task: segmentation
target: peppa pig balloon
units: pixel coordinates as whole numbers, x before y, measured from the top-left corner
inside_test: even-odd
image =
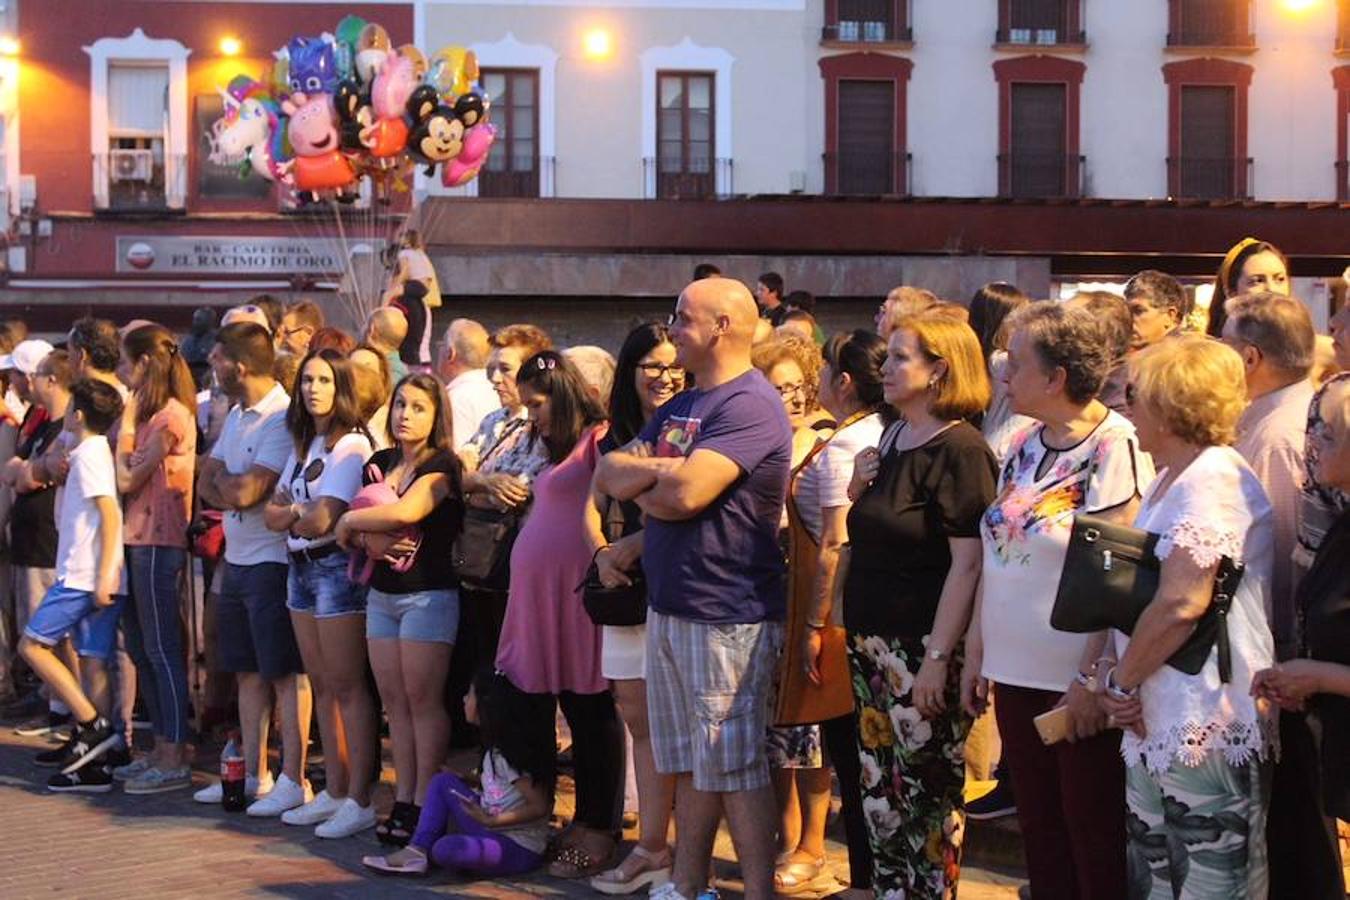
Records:
[[[283,179],[298,191],[314,194],[326,190],[341,190],[355,183],[356,173],[349,158],[341,152],[339,133],[334,121],[332,108],[326,93],[309,96],[297,92],[283,102],[282,108],[289,116],[287,132],[295,157],[278,167]]]
[[[412,55],[395,50],[388,54],[374,80],[371,90],[371,108],[376,120],[361,132],[361,140],[373,158],[386,159],[397,156],[405,149],[408,136],[408,124],[403,115],[409,98],[418,84],[416,60]]]

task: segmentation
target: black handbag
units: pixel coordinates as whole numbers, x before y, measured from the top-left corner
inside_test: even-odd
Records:
[[[502,591],[508,588],[511,550],[519,530],[522,513],[515,511],[507,511],[469,507],[465,512],[462,529],[452,548],[452,562],[459,577],[472,586],[481,589]]]
[[[594,624],[601,626],[627,627],[645,624],[647,616],[647,584],[644,571],[640,565],[625,573],[632,580],[630,585],[610,588],[604,585],[599,576],[597,560],[600,551],[597,550],[579,588],[584,608]],[[603,516],[602,528],[609,542],[624,536],[626,521],[623,505],[611,498]]]
[[[1075,518],[1050,622],[1056,630],[1075,633],[1091,633],[1111,628],[1131,634],[1140,615],[1153,599],[1159,586],[1161,562],[1155,554],[1160,535],[1080,513]],[[1220,677],[1225,684],[1231,680],[1231,654],[1226,620],[1234,594],[1243,574],[1243,566],[1224,556],[1215,575],[1211,603],[1184,644],[1167,661],[1167,665],[1192,676],[1202,670],[1216,644]]]

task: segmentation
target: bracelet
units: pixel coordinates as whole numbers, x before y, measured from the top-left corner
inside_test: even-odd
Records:
[[[1118,701],[1128,701],[1136,698],[1139,690],[1138,686],[1128,689],[1122,688],[1117,685],[1114,678],[1116,667],[1112,666],[1107,672],[1103,680],[1105,692],[1111,697]]]
[[[1097,694],[1101,692],[1101,682],[1095,673],[1089,674],[1079,671],[1074,678],[1074,682],[1085,689],[1090,693]]]
[[[827,622],[816,620],[809,620],[805,623],[807,627],[814,630],[822,630],[828,627]]]

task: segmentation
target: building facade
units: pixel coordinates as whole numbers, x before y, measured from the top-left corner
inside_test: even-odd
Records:
[[[487,317],[504,302],[624,298],[642,311],[672,295],[694,263],[708,258],[743,279],[773,267],[851,314],[895,282],[919,283],[959,299],[993,277],[1016,281],[1034,293],[1153,265],[1197,278],[1213,270],[1227,245],[1252,232],[1289,252],[1303,291],[1329,303],[1326,280],[1345,269],[1350,130],[1350,0],[609,0],[603,5],[561,0],[307,2],[156,0],[21,0],[6,7],[19,53],[0,57],[8,238],[6,304],[222,305],[259,288],[288,292],[334,287],[350,275],[353,244],[364,249],[395,233],[407,211],[428,238],[447,290]],[[386,25],[395,43],[475,49],[500,136],[478,181],[457,189],[419,173],[405,203],[299,216],[264,182],[240,180],[205,159],[221,88],[236,72],[256,73],[290,36],[329,30],[349,12]],[[226,35],[243,48],[232,57],[220,49]]]

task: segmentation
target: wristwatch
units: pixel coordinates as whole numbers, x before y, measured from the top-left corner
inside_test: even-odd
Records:
[[[945,662],[950,660],[951,654],[942,650],[934,649],[929,649],[926,654],[926,659],[938,662]]]

